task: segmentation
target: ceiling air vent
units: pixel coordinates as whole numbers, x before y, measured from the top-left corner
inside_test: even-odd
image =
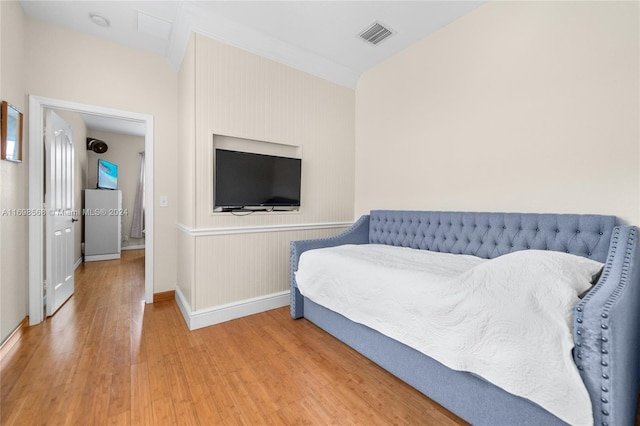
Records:
[[[375,45],[377,44],[389,36],[393,34],[391,30],[376,22],[372,25],[364,30],[359,34],[360,37],[370,43]]]

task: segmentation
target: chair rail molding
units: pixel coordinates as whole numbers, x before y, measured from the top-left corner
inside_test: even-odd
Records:
[[[326,223],[298,224],[274,225],[253,226],[241,227],[200,228],[192,228],[182,224],[177,224],[178,230],[190,236],[196,237],[203,236],[211,236],[237,234],[262,233],[288,231],[298,231],[311,230],[326,229],[347,228],[351,226],[354,222],[328,222]]]

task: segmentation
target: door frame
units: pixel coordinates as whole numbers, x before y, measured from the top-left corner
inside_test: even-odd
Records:
[[[78,103],[33,95],[29,95],[29,161],[28,165],[29,185],[28,207],[31,212],[39,211],[43,208],[44,198],[44,145],[43,141],[44,121],[44,108],[63,110],[80,113],[86,113],[124,120],[144,123],[146,128],[145,135],[145,303],[153,303],[153,251],[154,245],[153,228],[153,143],[154,139],[153,128],[153,116],[144,114]],[[44,260],[44,216],[29,215],[28,262],[29,325],[36,325],[44,320],[43,288],[45,267]]]

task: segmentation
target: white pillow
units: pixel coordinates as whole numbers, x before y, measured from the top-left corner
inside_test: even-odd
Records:
[[[475,268],[486,268],[490,271],[505,274],[508,270],[511,278],[515,278],[512,273],[516,271],[516,276],[522,274],[534,274],[540,277],[538,284],[551,290],[555,287],[560,286],[570,289],[578,296],[591,288],[594,280],[599,274],[603,267],[602,263],[582,256],[550,250],[520,250],[494,258]],[[513,285],[519,285],[515,281]]]

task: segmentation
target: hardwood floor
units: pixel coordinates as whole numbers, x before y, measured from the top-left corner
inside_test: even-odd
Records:
[[[54,316],[40,325],[27,328],[19,341],[8,352],[0,364],[0,425],[125,424],[170,425],[304,424],[382,424],[460,425],[464,422],[307,321],[290,319],[287,307],[189,332],[174,300],[144,305],[144,251],[125,251],[121,260],[84,263],[76,272],[76,293]]]

